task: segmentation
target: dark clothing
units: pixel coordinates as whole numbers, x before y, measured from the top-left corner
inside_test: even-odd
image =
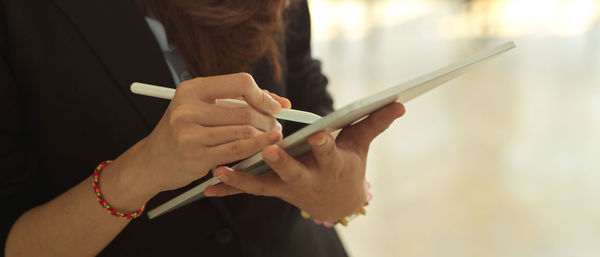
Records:
[[[173,87],[173,80],[156,41],[149,29],[139,8],[130,0],[0,0],[0,188],[2,236],[2,247],[9,228],[22,213],[59,195],[90,175],[98,162],[115,158],[135,143],[150,133],[165,111],[169,101],[131,94],[128,86],[135,81]],[[297,208],[276,198],[239,195],[225,198],[203,199],[151,221],[144,216],[133,221],[103,250],[102,256],[347,256],[334,230],[321,227],[301,218]],[[285,42],[281,46],[284,82],[279,84],[273,80],[267,62],[260,62],[251,72],[261,87],[290,99],[296,108],[324,114],[332,110],[332,101],[326,90],[327,79],[322,75],[319,62],[311,58],[310,49],[310,22],[307,4],[303,1],[286,14],[290,21],[285,31]],[[176,190],[159,194],[147,204],[150,210],[183,191]],[[287,123],[284,131],[288,134],[297,128]]]

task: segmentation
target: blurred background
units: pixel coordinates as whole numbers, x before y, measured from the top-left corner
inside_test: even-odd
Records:
[[[366,175],[373,185],[374,199],[368,208],[368,215],[354,220],[349,226],[337,228],[351,256],[434,256],[438,257],[533,256],[600,256],[600,0],[310,0],[313,23],[313,52],[322,61],[338,108],[356,99],[413,78],[508,40],[514,40],[518,47],[497,59],[408,103],[406,114],[372,144]]]

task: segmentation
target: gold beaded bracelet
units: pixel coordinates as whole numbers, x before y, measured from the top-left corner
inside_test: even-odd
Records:
[[[372,198],[372,194],[369,192],[370,186],[371,186],[369,182],[365,180],[365,191],[367,195],[367,199],[366,203],[362,206],[355,212],[350,215],[340,219],[334,222],[326,221],[322,221],[315,218],[313,218],[313,222],[317,224],[321,224],[327,227],[331,227],[338,223],[344,225],[342,226],[347,226],[349,222],[350,221],[357,217],[361,215],[366,215],[366,207],[369,203]],[[301,209],[301,215],[304,219],[308,219],[311,218],[311,215],[305,211]]]

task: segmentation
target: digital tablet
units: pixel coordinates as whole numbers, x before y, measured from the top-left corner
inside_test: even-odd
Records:
[[[322,130],[334,131],[349,125],[367,116],[371,113],[393,102],[397,101],[404,103],[466,72],[479,65],[516,47],[515,43],[510,41],[488,50],[483,51],[460,61],[372,95],[353,102],[329,114],[309,125],[286,137],[277,144],[292,156],[297,157],[307,153],[311,149],[305,139],[311,135]],[[148,212],[148,217],[152,219],[203,197],[203,191],[207,187],[221,182],[213,177]],[[251,174],[258,174],[271,169],[263,162],[261,153],[257,153],[233,166],[232,169]]]

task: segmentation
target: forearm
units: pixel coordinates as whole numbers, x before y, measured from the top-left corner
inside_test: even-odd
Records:
[[[64,193],[49,202],[34,208],[23,214],[16,222],[9,233],[6,245],[6,256],[92,256],[98,254],[130,221],[108,214],[99,204],[92,187],[92,177],[88,178]],[[100,187],[103,195],[113,208],[128,212],[136,210],[152,197],[151,193],[142,192],[130,184],[121,163],[117,160],[102,171],[100,178]]]

